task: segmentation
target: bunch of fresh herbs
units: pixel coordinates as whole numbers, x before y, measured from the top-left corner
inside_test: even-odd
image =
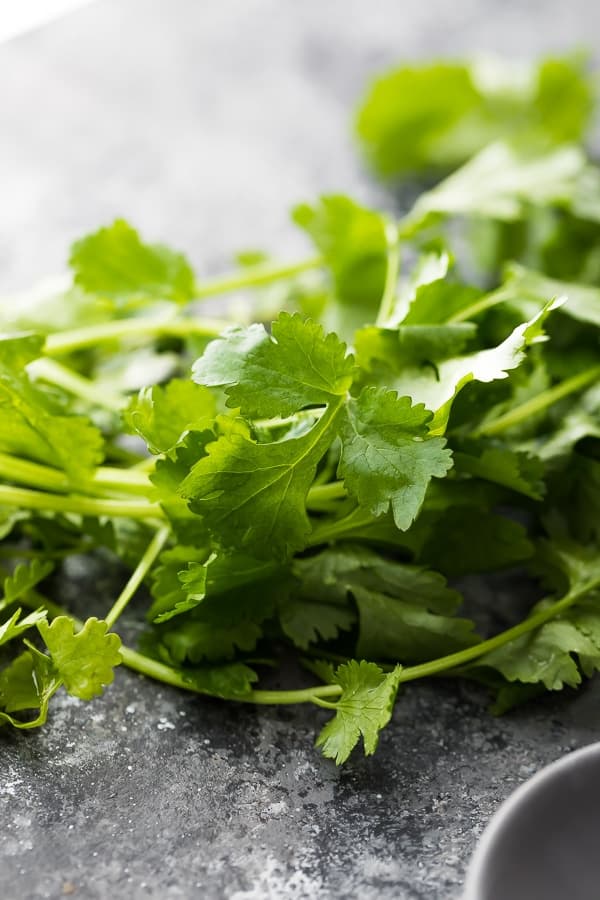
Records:
[[[401,218],[365,208],[341,195],[296,208],[292,219],[314,242],[313,256],[285,266],[249,254],[230,276],[199,281],[183,255],[145,242],[121,220],[76,242],[71,253],[72,284],[63,291],[0,308],[0,551],[5,569],[0,618],[0,720],[27,729],[45,722],[49,700],[60,687],[85,701],[101,693],[119,663],[173,686],[235,702],[266,704],[312,703],[332,713],[316,741],[325,755],[343,763],[360,739],[371,754],[405,684],[416,679],[445,673],[481,681],[494,690],[499,711],[546,689],[576,686],[600,665],[600,174],[580,145],[592,111],[594,87],[580,60],[564,59],[527,67],[502,62],[403,68],[375,84],[359,116],[359,132],[378,171],[387,177],[411,173],[427,179],[463,165],[420,195]],[[515,567],[532,572],[546,592],[524,619],[498,634],[482,635],[461,611],[457,577]],[[103,618],[80,621],[44,593],[44,581],[66,556],[83,553],[108,554],[129,566],[130,578]],[[137,650],[122,644],[114,627],[131,598],[145,582],[151,595],[145,632]],[[257,683],[291,652],[308,668],[313,685],[270,690]],[[221,297],[222,317],[202,313],[202,301]]]

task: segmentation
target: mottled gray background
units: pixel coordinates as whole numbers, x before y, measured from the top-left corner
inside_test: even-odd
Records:
[[[324,715],[314,708],[252,709],[200,700],[145,682],[123,669],[103,699],[89,706],[64,697],[55,702],[49,726],[39,734],[0,735],[0,896],[4,898],[230,898],[236,900],[271,898],[391,898],[433,900],[458,897],[468,859],[479,834],[501,799],[542,764],[600,736],[599,692],[597,684],[575,696],[551,698],[499,721],[487,716],[484,696],[473,688],[441,682],[407,688],[375,758],[356,756],[343,771],[318,756],[311,744]],[[187,251],[201,272],[219,271],[238,247],[265,247],[291,257],[303,247],[286,222],[289,205],[328,190],[349,190],[365,200],[389,202],[363,171],[352,143],[349,112],[371,74],[401,59],[493,50],[520,56],[590,44],[600,32],[600,5],[590,0],[497,0],[424,0],[420,2],[339,0],[194,0],[104,0],[0,48],[0,289],[20,288],[63,267],[70,240],[120,214],[128,217],[154,239],[167,239]],[[107,610],[119,582],[99,570],[83,579],[73,562],[63,589],[84,609]],[[501,616],[516,588],[501,579],[487,596]]]

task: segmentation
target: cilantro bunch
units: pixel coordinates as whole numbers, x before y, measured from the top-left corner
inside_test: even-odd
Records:
[[[574,687],[600,667],[600,174],[578,143],[589,118],[593,88],[578,61],[555,59],[524,71],[496,65],[496,82],[458,64],[402,70],[376,86],[359,119],[373,159],[383,173],[433,172],[465,164],[419,195],[401,217],[364,208],[345,196],[329,196],[294,209],[292,218],[314,243],[311,257],[286,266],[246,253],[232,275],[199,281],[183,254],[146,242],[121,220],[75,243],[70,256],[72,282],[59,289],[3,302],[0,312],[0,553],[5,571],[0,609],[0,720],[20,729],[44,723],[50,698],[61,687],[82,700],[99,695],[119,663],[169,685],[234,702],[273,704],[311,703],[331,713],[316,742],[324,754],[342,764],[362,737],[365,753],[373,753],[403,685],[423,677],[446,674],[481,681],[493,691],[498,712],[546,690]],[[482,634],[464,611],[460,577],[515,567],[538,581],[540,599],[524,618],[500,633]],[[79,620],[62,605],[51,572],[69,555],[91,553],[122,561],[131,574],[103,619]],[[145,583],[147,625],[137,648],[123,645],[114,628],[132,598]],[[268,686],[291,653],[307,668],[312,685]]]

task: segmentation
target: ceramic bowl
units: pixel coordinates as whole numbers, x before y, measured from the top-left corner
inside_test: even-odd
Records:
[[[467,878],[464,900],[600,900],[600,742],[569,754],[543,769],[524,784],[499,808],[485,831],[473,857]]]

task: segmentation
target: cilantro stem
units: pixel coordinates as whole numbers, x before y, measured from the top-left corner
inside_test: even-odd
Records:
[[[319,698],[326,697],[338,697],[342,692],[342,687],[338,685],[322,685],[305,689],[293,690],[254,690],[246,695],[235,698],[241,701],[262,705],[282,704],[289,705],[308,702],[318,703]]]
[[[160,528],[155,534],[135,569],[105,618],[108,628],[111,629],[126,607],[128,603],[139,587],[161,551],[170,534],[170,527],[165,525]]]
[[[527,420],[568,395],[576,392],[600,378],[600,366],[596,366],[570,378],[538,394],[504,414],[483,425],[475,431],[475,435],[495,435],[520,423]]]
[[[217,295],[232,292],[240,289],[260,286],[286,279],[323,266],[323,257],[314,257],[300,262],[283,265],[272,265],[268,264],[253,266],[220,278],[204,282],[197,285],[194,298],[196,300],[208,298]]]
[[[570,592],[547,608],[529,617],[518,624],[502,632],[495,636],[461,651],[414,666],[405,668],[401,671],[400,678],[401,683],[435,675],[444,671],[458,667],[477,659],[494,650],[524,635],[564,612],[580,598],[590,591],[596,588],[600,582],[600,576],[596,580],[580,586],[579,588]]]
[[[446,320],[448,324],[453,324],[462,323],[497,305],[515,296],[501,287],[496,290],[476,301],[470,305],[457,312]]]
[[[335,481],[320,485],[314,485],[310,489],[307,496],[307,506],[319,509],[322,503],[327,503],[332,500],[343,499],[347,497],[347,493],[344,486],[343,482],[339,481]]]
[[[162,318],[139,317],[116,320],[48,335],[44,347],[44,353],[51,356],[64,354],[87,347],[124,338],[138,338],[142,336],[156,336],[165,335],[183,337],[196,336],[210,338],[216,337],[232,324],[228,320],[187,318]]]
[[[8,454],[0,453],[0,477],[36,488],[66,493],[74,489],[85,494],[104,494],[110,490],[122,493],[146,495],[151,487],[148,477],[137,469],[122,469],[108,466],[98,467],[88,481],[73,483],[65,473],[52,467],[22,459]]]
[[[381,327],[392,317],[397,297],[397,289],[400,266],[400,248],[398,227],[396,223],[390,221],[386,223],[385,233],[388,249],[386,274],[383,293],[375,324]]]
[[[308,546],[316,546],[336,540],[354,530],[373,523],[373,517],[369,511],[361,508],[356,508],[346,516],[335,520],[331,522],[325,522],[315,527],[309,539]]]
[[[145,496],[152,487],[150,480],[143,470],[139,466],[135,466],[124,469],[122,468],[106,466],[100,466],[94,473],[92,480],[92,486],[100,488],[108,488],[129,493],[144,495]]]
[[[25,509],[76,514],[95,517],[128,517],[134,519],[144,519],[159,520],[164,519],[164,514],[159,504],[147,502],[91,497],[75,494],[61,495],[4,485],[0,485],[0,505],[21,507]]]
[[[73,395],[85,400],[93,405],[116,412],[120,412],[126,404],[127,400],[124,395],[113,392],[104,386],[98,385],[54,360],[46,358],[40,358],[31,363],[28,367],[29,372],[34,377],[58,386]]]
[[[159,661],[138,652],[126,646],[122,646],[120,651],[123,663],[127,668],[166,684],[199,694],[210,694],[206,691],[202,690],[195,686],[191,678],[186,677],[184,672],[175,669]],[[342,693],[342,688],[338,685],[321,685],[305,689],[295,690],[254,690],[244,695],[238,695],[221,698],[239,702],[263,705],[288,705],[312,702],[322,697],[336,697]]]

